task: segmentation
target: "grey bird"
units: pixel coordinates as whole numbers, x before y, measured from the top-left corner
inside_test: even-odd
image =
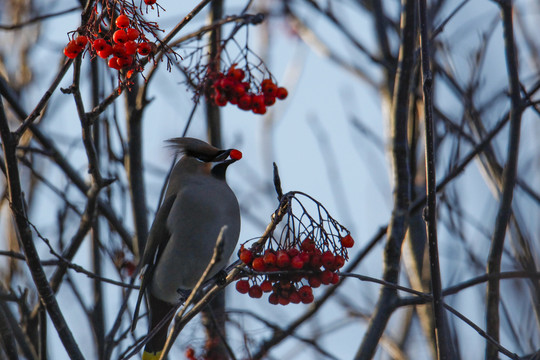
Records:
[[[149,311],[149,333],[181,300],[181,295],[189,292],[196,284],[211,260],[218,236],[223,226],[227,226],[223,236],[223,247],[220,258],[208,275],[208,279],[214,276],[226,266],[238,240],[240,229],[240,214],[237,198],[225,181],[225,174],[228,166],[241,158],[241,152],[235,149],[221,150],[197,139],[184,137],[167,140],[172,147],[183,155],[172,170],[164,199],[154,219],[139,266],[141,270],[141,286],[135,310],[132,329],[135,328],[142,297],[145,292]],[[169,320],[147,343],[144,350],[143,360],[158,359],[166,341]]]

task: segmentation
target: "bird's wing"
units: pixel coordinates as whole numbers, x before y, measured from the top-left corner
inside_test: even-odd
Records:
[[[166,225],[169,214],[176,197],[176,193],[165,199],[158,211],[151,227],[147,241],[141,261],[139,265],[141,277],[141,283],[132,323],[131,331],[134,331],[138,320],[138,317],[141,301],[149,282],[151,279],[156,265],[171,235]]]

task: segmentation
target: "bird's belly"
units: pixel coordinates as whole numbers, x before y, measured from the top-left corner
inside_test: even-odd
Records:
[[[227,226],[223,240],[224,244],[219,260],[213,267],[206,279],[210,278],[225,267],[236,245],[240,229],[239,211],[235,197],[233,202],[220,202],[220,206],[199,203],[195,206],[186,206],[187,201],[180,201],[171,208],[172,219],[183,219],[182,226],[169,225],[173,230],[171,236],[156,266],[154,279],[166,279],[166,281],[152,281],[151,290],[154,296],[170,303],[176,303],[179,298],[178,289],[187,290],[192,289],[200,279],[212,258],[216,242],[222,227]],[[233,206],[223,206],[223,203],[233,204]],[[227,195],[222,193],[221,196]]]

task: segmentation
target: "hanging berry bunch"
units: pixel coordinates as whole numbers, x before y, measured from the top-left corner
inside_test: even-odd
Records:
[[[348,258],[348,249],[354,245],[354,241],[348,230],[331,217],[325,208],[319,202],[307,195],[299,192],[292,192],[284,195],[286,213],[283,218],[284,223],[278,239],[273,234],[262,248],[256,244],[250,250],[242,245],[239,253],[240,260],[252,271],[246,279],[237,280],[236,290],[253,298],[261,298],[264,293],[269,293],[268,301],[272,304],[286,305],[290,303],[296,304],[301,303],[308,304],[314,300],[313,289],[323,285],[336,284],[339,280],[339,269],[343,267]],[[314,216],[309,214],[307,205],[299,201],[299,195],[315,206]]]
[[[64,54],[69,58],[73,59],[83,52],[88,48],[92,55],[104,59],[109,67],[116,70],[127,70],[127,79],[135,72],[139,72],[143,70],[148,57],[152,57],[157,47],[155,43],[149,40],[147,36],[156,37],[156,33],[161,30],[156,22],[148,22],[142,17],[143,9],[134,5],[132,1],[122,0],[97,0],[88,19],[78,30],[79,35],[71,39],[64,49]],[[145,0],[146,5],[154,5],[156,0]]]
[[[245,79],[247,73],[243,69],[235,68],[237,64],[233,64],[225,73],[221,72],[213,75],[210,88],[206,95],[218,106],[224,106],[228,103],[238,106],[241,110],[250,111],[256,114],[265,114],[268,107],[276,104],[276,99],[283,100],[288,96],[288,91],[283,87],[279,87],[269,78],[265,79],[261,82],[260,86],[256,86],[249,81]],[[253,80],[251,75],[249,79]]]

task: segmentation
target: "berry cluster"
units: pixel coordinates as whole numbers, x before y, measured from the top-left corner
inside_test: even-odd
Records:
[[[86,45],[90,42],[92,49],[98,57],[108,60],[108,66],[116,70],[127,69],[131,69],[135,71],[142,71],[142,66],[138,56],[147,56],[153,53],[155,45],[147,40],[145,36],[138,30],[134,27],[131,27],[131,19],[125,14],[121,14],[116,18],[115,22],[117,30],[112,33],[112,36],[107,37],[95,37],[91,42],[89,40],[87,36],[82,35],[70,41],[64,49],[64,54],[68,57],[73,59],[85,50]]]
[[[336,284],[340,281],[338,271],[345,263],[348,258],[347,249],[354,245],[354,240],[348,232],[345,236],[341,237],[339,245],[327,242],[317,242],[308,237],[301,242],[287,248],[281,248],[277,250],[267,249],[262,253],[256,253],[242,246],[239,253],[240,260],[250,268],[258,273],[263,273],[263,275],[237,281],[236,286],[237,291],[243,294],[247,294],[253,298],[261,298],[264,293],[270,293],[268,300],[270,304],[277,304],[286,305],[290,303],[296,304],[300,303],[309,304],[314,300],[312,289],[323,285]],[[263,279],[259,284],[259,276]]]
[[[69,42],[64,49],[64,53],[68,58],[73,59],[79,55],[85,48],[88,43],[88,39],[86,36],[82,35],[70,41]]]
[[[283,87],[279,87],[270,79],[264,79],[260,85],[260,90],[255,92],[251,90],[251,85],[250,81],[244,81],[246,74],[244,70],[236,68],[236,64],[233,64],[225,74],[221,72],[213,76],[211,89],[209,97],[219,106],[224,106],[228,103],[236,105],[241,109],[247,111],[252,111],[256,114],[265,114],[268,106],[275,104],[276,99],[283,100],[288,96],[288,91]]]

